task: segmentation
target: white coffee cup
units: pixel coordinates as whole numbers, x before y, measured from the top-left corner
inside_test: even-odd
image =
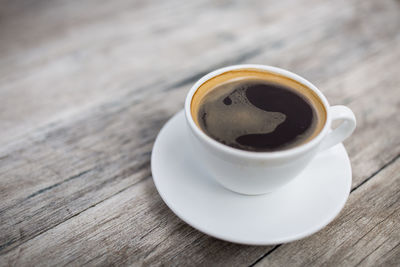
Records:
[[[318,152],[329,148],[339,143],[352,134],[356,126],[356,120],[352,111],[347,106],[330,106],[324,95],[312,84],[303,78],[289,71],[274,67],[262,65],[254,65],[235,65],[216,70],[206,75],[194,84],[187,95],[185,103],[185,114],[190,136],[190,140],[193,145],[195,157],[199,164],[224,187],[238,193],[250,195],[256,195],[271,192],[284,185],[296,177],[307,165]],[[289,149],[273,152],[254,152],[237,149],[223,144],[211,138],[199,128],[192,117],[191,108],[192,98],[201,85],[212,78],[233,70],[243,70],[258,70],[280,75],[300,83],[313,91],[325,108],[326,118],[323,128],[315,137],[306,143]],[[337,120],[341,121],[339,126],[332,130],[331,123]]]

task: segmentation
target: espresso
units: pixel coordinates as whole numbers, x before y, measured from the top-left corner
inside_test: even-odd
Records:
[[[321,129],[323,113],[322,105],[315,107],[309,97],[311,91],[302,91],[276,82],[252,77],[239,77],[216,85],[208,90],[198,102],[197,113],[197,123],[204,132],[214,139],[226,145],[243,150],[260,152],[279,151],[295,147],[306,142],[316,135]]]

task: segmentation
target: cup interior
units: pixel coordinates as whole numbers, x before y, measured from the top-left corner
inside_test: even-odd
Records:
[[[294,77],[297,75],[292,74],[293,77],[275,71],[257,68],[244,67],[242,68],[228,69],[219,73],[214,74],[209,77],[205,76],[203,81],[199,83],[190,100],[190,116],[199,130],[202,131],[198,119],[198,114],[202,101],[207,94],[219,85],[231,81],[242,79],[259,79],[285,86],[297,91],[300,94],[305,97],[316,110],[318,117],[316,129],[310,137],[303,142],[306,143],[318,136],[323,129],[327,121],[327,107],[326,100],[321,98],[316,89],[312,88],[312,85],[300,77]]]

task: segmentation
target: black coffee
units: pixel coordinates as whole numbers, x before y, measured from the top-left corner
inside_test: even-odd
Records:
[[[215,140],[232,147],[244,150],[261,152],[268,151],[277,151],[291,148],[305,142],[316,130],[317,112],[308,99],[294,89],[262,80],[248,79],[230,81],[217,86],[207,93],[201,101],[198,111],[198,121],[203,131]]]

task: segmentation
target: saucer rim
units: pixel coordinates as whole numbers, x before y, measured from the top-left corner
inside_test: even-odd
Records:
[[[334,212],[324,220],[316,226],[313,224],[310,228],[312,229],[303,231],[297,234],[282,238],[273,238],[265,242],[248,240],[241,238],[239,239],[225,235],[209,231],[196,222],[188,221],[183,214],[174,208],[174,206],[169,202],[167,197],[161,189],[160,191],[160,186],[154,177],[158,175],[153,164],[156,150],[160,141],[160,137],[168,128],[172,121],[179,119],[180,115],[184,121],[184,108],[174,114],[164,125],[158,134],[154,143],[151,156],[151,169],[153,181],[158,193],[163,201],[177,217],[187,224],[197,230],[214,238],[225,241],[238,244],[259,246],[276,245],[296,241],[314,234],[324,228],[336,218],[342,210],[346,203],[350,193],[352,182],[352,170],[349,157],[345,148],[341,142],[328,150],[330,150],[339,147],[342,151],[345,157],[346,164],[349,169],[350,177],[347,181],[347,187],[346,194],[343,195],[343,199]],[[249,196],[243,195],[246,197],[255,197],[253,196]]]

